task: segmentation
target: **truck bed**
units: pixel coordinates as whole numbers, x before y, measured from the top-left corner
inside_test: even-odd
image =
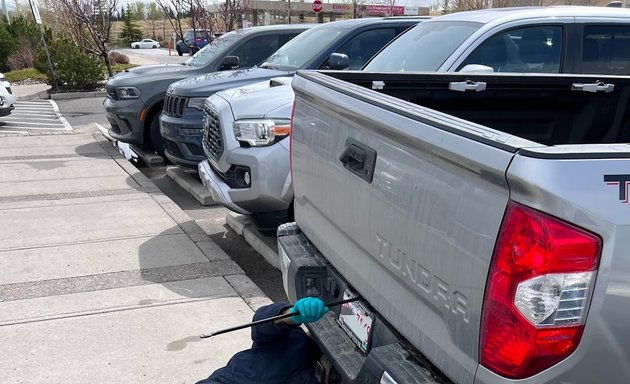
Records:
[[[562,382],[579,383],[627,381],[630,370],[630,344],[617,342],[628,335],[618,317],[630,317],[630,295],[619,295],[618,289],[630,292],[630,260],[623,250],[630,248],[630,210],[622,190],[630,163],[628,104],[630,77],[555,75],[499,75],[332,72],[299,72],[292,82],[296,95],[292,137],[292,165],[295,196],[295,219],[301,231],[338,273],[363,297],[368,305],[448,377],[458,383],[486,383],[511,382],[479,364],[480,332],[484,299],[492,257],[507,206],[514,203],[534,209],[594,234],[603,240],[593,299],[580,345],[570,357],[537,375],[532,383]]]

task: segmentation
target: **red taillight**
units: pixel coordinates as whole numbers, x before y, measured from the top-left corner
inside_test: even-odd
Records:
[[[487,284],[481,327],[480,361],[483,366],[505,377],[516,379],[532,376],[564,359],[576,349],[582,334],[600,255],[601,241],[598,237],[584,230],[530,208],[511,202],[508,206],[496,244]]]

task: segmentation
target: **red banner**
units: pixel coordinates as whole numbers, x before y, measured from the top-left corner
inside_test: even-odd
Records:
[[[365,5],[364,8],[367,13],[371,15],[404,15],[404,6],[400,6],[378,5]]]

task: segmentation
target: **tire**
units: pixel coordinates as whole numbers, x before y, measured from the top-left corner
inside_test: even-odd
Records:
[[[149,124],[149,142],[153,151],[160,156],[164,157],[164,148],[165,150],[164,142],[161,135],[159,123],[160,111],[158,111],[152,115],[151,120]],[[145,139],[145,144],[147,141]]]
[[[139,45],[135,45],[134,48],[135,49],[139,49],[140,48]]]
[[[153,45],[152,48],[155,49],[158,47],[155,45]]]
[[[183,56],[183,52],[181,51],[179,47],[177,47],[176,50],[179,56]]]

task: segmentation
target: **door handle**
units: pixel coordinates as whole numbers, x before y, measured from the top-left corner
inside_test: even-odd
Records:
[[[376,158],[376,151],[372,148],[352,138],[347,138],[345,142],[344,148],[339,158],[344,168],[361,178],[369,183],[372,182],[375,166]]]

